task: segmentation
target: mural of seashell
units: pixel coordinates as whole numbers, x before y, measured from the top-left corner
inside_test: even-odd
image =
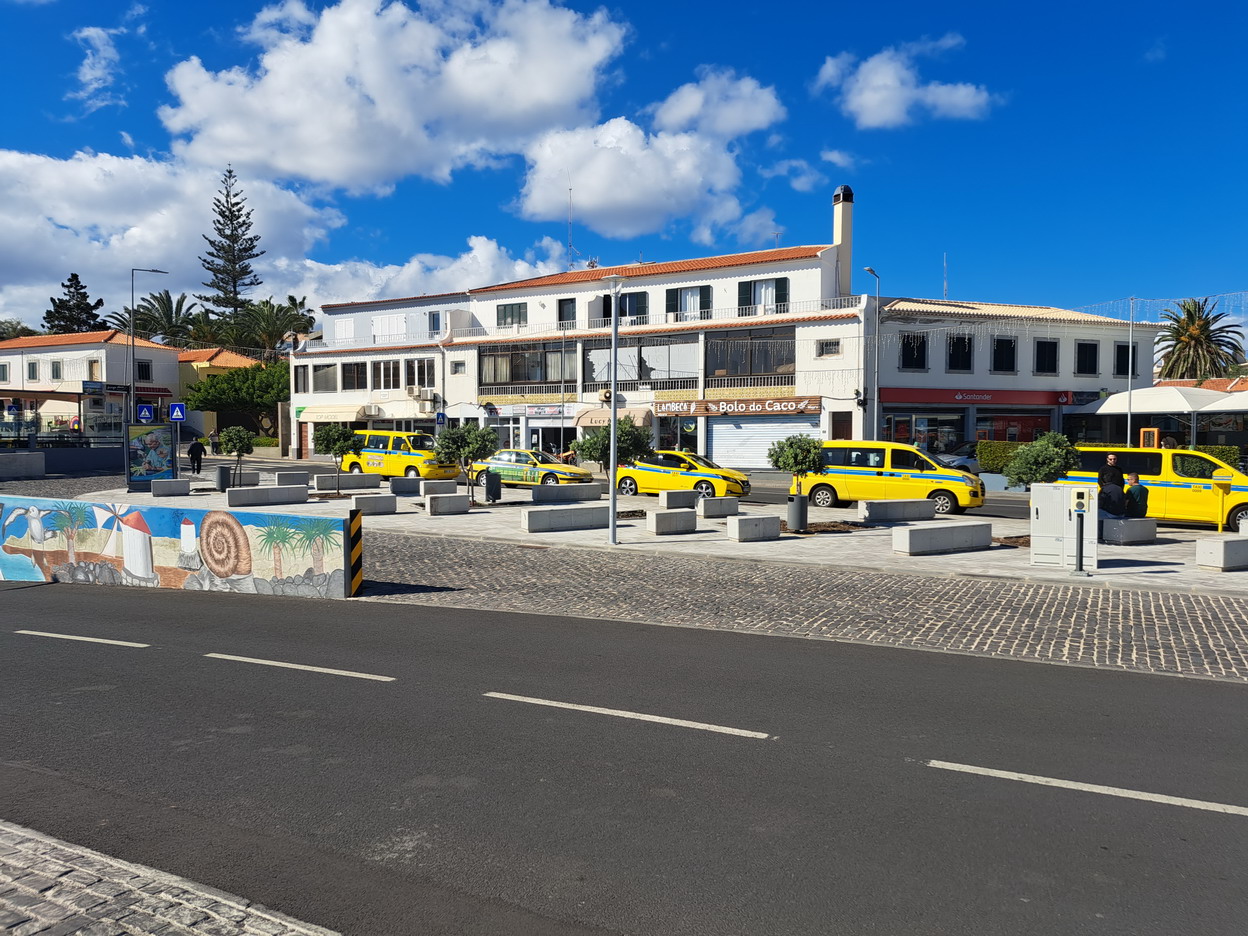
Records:
[[[252,555],[247,533],[241,524],[227,511],[209,511],[200,523],[199,547],[201,558],[213,575],[223,579],[241,575],[249,575],[252,571]]]

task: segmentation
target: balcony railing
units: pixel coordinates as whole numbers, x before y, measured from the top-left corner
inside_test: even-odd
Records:
[[[706,378],[706,389],[781,387],[795,387],[795,376],[791,374],[777,374],[775,375],[755,375],[712,377]]]

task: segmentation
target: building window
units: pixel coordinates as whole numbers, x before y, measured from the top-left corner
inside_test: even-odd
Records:
[[[761,313],[766,314],[788,311],[789,295],[789,280],[786,276],[772,279],[753,281],[739,281],[738,286],[738,315],[753,315]]]
[[[485,385],[495,385],[513,383],[576,382],[576,346],[559,342],[520,346],[501,346],[480,354],[480,384]]]
[[[135,360],[135,376],[136,382],[140,381],[150,383],[153,379],[153,368],[151,360]]]
[[[9,363],[0,363],[0,384],[7,384],[9,381]]]
[[[409,359],[405,361],[405,386],[410,387],[431,388],[435,385],[434,376],[435,358],[422,358],[420,359]]]
[[[900,356],[899,369],[915,371],[915,370],[924,371],[928,370],[927,353],[927,336],[919,333],[910,333],[902,332],[900,336]]]
[[[712,312],[712,287],[708,285],[666,289],[666,310],[668,321],[683,321],[697,319],[710,319]]]
[[[367,364],[363,362],[349,362],[341,364],[341,382],[342,390],[367,390]]]
[[[1059,344],[1056,339],[1036,339],[1034,347],[1034,374],[1039,375],[1056,375],[1058,371],[1058,350]]]
[[[39,368],[38,361],[27,361],[27,380],[36,381],[39,379]]]
[[[1074,372],[1076,376],[1099,376],[1099,342],[1077,341],[1075,347],[1075,368]]]
[[[496,308],[497,314],[497,326],[501,327],[527,324],[527,303],[498,304]]]
[[[337,382],[338,366],[334,364],[313,364],[312,369],[313,393],[337,392]]]
[[[973,372],[973,337],[968,335],[953,335],[948,337],[947,352],[947,372]]]
[[[818,340],[816,347],[816,354],[820,357],[832,357],[841,355],[841,339]]]
[[[88,380],[97,382],[101,380],[101,362],[97,359],[92,359],[87,362],[88,368]]]
[[[335,322],[334,335],[337,340],[342,341],[350,340],[354,339],[355,333],[355,323],[353,319],[345,319]]]
[[[708,337],[706,343],[706,372],[709,377],[793,374],[795,367],[795,328],[785,327],[752,329],[747,331],[736,331],[712,338]]]
[[[993,373],[1017,373],[1017,342],[1015,338],[993,338],[991,369]]]
[[[53,381],[59,381],[63,379],[63,362],[58,360],[50,361],[50,379]]]
[[[632,324],[648,324],[648,293],[644,292],[620,293],[619,298],[620,309],[619,316],[621,320],[632,319]],[[611,320],[611,295],[605,295],[603,299],[604,318]]]
[[[373,339],[380,342],[392,341],[405,335],[406,331],[406,315],[402,313],[388,315],[374,316],[372,320]]]
[[[436,335],[441,333],[441,311],[432,311],[428,313],[428,332],[432,335]]]
[[[559,327],[563,329],[569,328],[575,326],[576,316],[576,302],[575,298],[558,299],[557,308],[557,314]]]
[[[1115,342],[1114,377],[1128,377],[1128,358],[1130,354],[1130,376],[1138,376],[1138,345],[1132,345],[1129,353],[1127,344],[1123,342]]]
[[[304,393],[308,392],[308,365],[296,365],[293,370],[294,393]]]
[[[400,388],[400,360],[387,360],[385,361],[373,361],[372,366],[373,390],[387,390]]]
[[[450,373],[453,375],[462,375],[466,374],[466,362],[461,360],[459,361],[454,361],[450,362]]]

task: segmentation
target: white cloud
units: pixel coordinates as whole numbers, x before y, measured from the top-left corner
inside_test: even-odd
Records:
[[[718,69],[705,66],[699,69],[699,81],[681,86],[654,108],[654,126],[661,131],[675,132],[694,130],[701,134],[728,139],[765,128],[785,118],[786,112],[773,87],[763,87],[753,77],[736,78],[733,69]]]
[[[735,228],[738,240],[747,245],[756,246],[769,244],[774,245],[777,241],[775,234],[783,234],[785,229],[781,226],[777,226],[774,210],[768,208],[760,208],[742,218]]]
[[[829,149],[821,151],[820,156],[821,160],[825,161],[844,169],[853,169],[857,163],[857,159],[850,153],[840,150]]]
[[[964,83],[921,82],[915,58],[939,54],[965,45],[962,37],[952,33],[935,40],[923,40],[884,49],[854,67],[854,59],[846,53],[826,59],[812,85],[815,91],[827,91],[839,88],[839,101],[842,111],[853,119],[858,128],[887,128],[905,125],[914,122],[916,111],[925,110],[933,117],[951,119],[984,119],[993,104],[999,103],[1001,98],[980,85]]]
[[[789,159],[778,162],[773,166],[759,169],[760,175],[767,179],[776,178],[783,178],[788,180],[791,187],[797,192],[810,192],[827,181],[821,173],[804,160],[800,159]]]
[[[79,84],[78,90],[66,94],[66,99],[82,100],[88,112],[110,104],[125,104],[121,98],[101,92],[113,85],[121,61],[113,37],[127,32],[124,28],[107,29],[101,27],[89,26],[73,31],[72,36],[85,51],[84,59],[76,74]]]
[[[607,237],[626,238],[661,230],[675,218],[693,217],[697,226],[694,239],[709,237],[712,230],[739,217],[740,207],[731,192],[741,180],[738,167],[722,143],[693,133],[648,133],[622,116],[596,126],[550,132],[534,143],[526,152],[530,167],[519,205],[522,215],[533,220],[558,220],[566,215],[569,186],[573,189],[575,219]]]
[[[195,57],[171,69],[166,81],[179,103],[159,111],[166,128],[177,137],[175,152],[193,162],[217,167],[230,160],[235,166],[259,174],[316,181],[355,190],[381,190],[411,173],[446,182],[458,167],[487,164],[522,151],[541,133],[595,119],[594,93],[610,60],[619,52],[626,32],[602,10],[585,16],[542,0],[521,0],[427,3],[417,13],[402,3],[379,0],[343,0],[314,16],[297,0],[264,8],[244,34],[265,48],[256,68],[211,72]]]
[[[1143,58],[1146,63],[1156,63],[1164,61],[1167,57],[1168,51],[1165,38],[1158,38],[1155,42],[1144,54]]]

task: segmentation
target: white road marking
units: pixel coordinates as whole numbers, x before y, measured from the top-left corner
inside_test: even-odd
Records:
[[[1027,774],[935,760],[926,761],[927,766],[947,770],[1061,788],[1158,803],[1226,814],[1248,816],[1248,807],[1217,803],[1101,785],[1078,782]]]
[[[19,634],[89,642],[137,648],[149,648],[150,644],[125,641],[56,633],[25,630],[18,630],[13,632]]]
[[[486,697],[598,714],[651,722],[757,739],[767,739],[771,736],[766,733],[641,713],[527,697],[497,692],[485,692]]]
[[[385,682],[396,681],[393,677],[307,665],[215,653],[203,654],[209,658],[226,660],[299,670]]]

